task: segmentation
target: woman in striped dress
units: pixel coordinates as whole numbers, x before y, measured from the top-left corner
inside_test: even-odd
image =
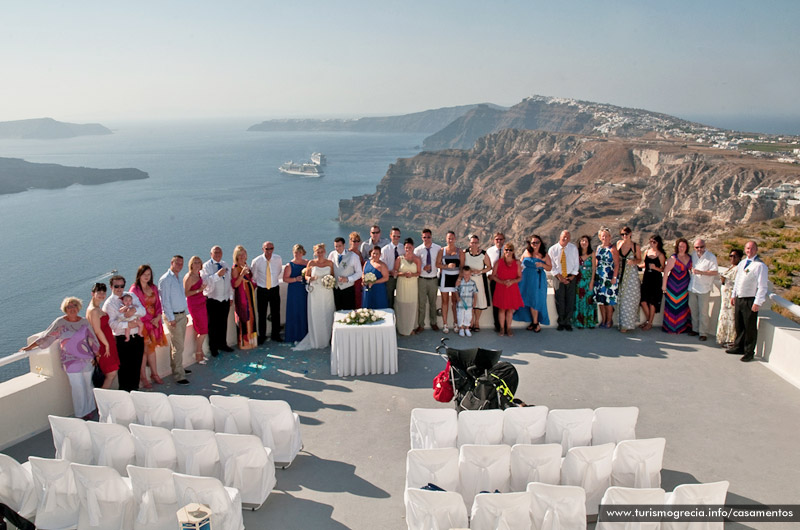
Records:
[[[669,259],[666,264],[662,284],[662,290],[665,294],[662,330],[671,334],[687,333],[692,330],[691,323],[691,316],[688,299],[688,288],[690,280],[689,272],[692,267],[691,257],[688,253],[689,245],[687,239],[680,238],[676,241],[675,252]]]

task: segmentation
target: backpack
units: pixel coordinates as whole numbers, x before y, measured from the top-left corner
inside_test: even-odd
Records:
[[[445,369],[433,378],[433,398],[437,401],[446,403],[452,401],[454,394],[453,387],[450,378],[450,367],[451,369],[450,361],[448,361]]]

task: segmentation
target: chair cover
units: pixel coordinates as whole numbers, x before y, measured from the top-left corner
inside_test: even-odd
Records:
[[[545,443],[558,443],[562,445],[562,456],[566,455],[567,451],[571,448],[591,445],[592,435],[592,423],[594,414],[591,409],[558,409],[550,410],[547,418]]]
[[[37,500],[35,523],[37,528],[45,530],[57,530],[77,527],[80,502],[69,461],[62,459],[48,459],[31,456],[29,459]]]
[[[71,418],[48,415],[48,417],[51,428],[57,458],[79,463],[90,464],[94,463],[93,458],[91,438],[85,420],[77,418]]]
[[[196,430],[172,429],[172,436],[177,454],[178,472],[197,476],[222,478],[220,457],[215,435],[211,430]]]
[[[541,444],[545,442],[546,424],[548,413],[548,407],[544,406],[533,406],[531,407],[512,407],[504,410],[503,431],[503,443],[508,445],[523,444]]]
[[[474,445],[468,444],[461,447],[459,458],[460,491],[464,499],[465,504],[470,510],[475,495],[483,491],[493,492],[497,490],[502,493],[509,491],[510,469],[510,456],[511,448],[506,445]]]
[[[663,505],[665,502],[665,493],[663,489],[659,488],[633,488],[612,486],[608,488],[601,501],[601,505]],[[659,522],[609,522],[598,520],[595,530],[658,530],[662,527]]]
[[[70,466],[73,472],[80,502],[78,529],[119,530],[129,530],[133,528],[133,495],[130,487],[115,469],[107,466],[98,466],[73,463]]]
[[[491,445],[503,444],[503,422],[504,414],[502,410],[498,409],[493,409],[489,410],[466,410],[458,414],[458,436],[457,440],[459,448],[464,444]]]
[[[554,485],[539,483],[531,483],[527,486],[527,490],[531,495],[531,521],[533,530],[586,530],[586,498],[583,488],[576,486]]]
[[[448,530],[452,528],[467,528],[468,524],[467,510],[462,497],[458,493],[449,491],[432,491],[410,488],[405,491],[406,521],[409,530]]]
[[[510,485],[511,492],[526,491],[527,483],[536,482],[551,484],[560,484],[561,466],[561,446],[557,444],[542,444],[538,445],[516,444],[511,448],[510,463],[511,472]]]
[[[471,513],[470,529],[475,530],[530,530],[531,526],[530,506],[531,502],[531,493],[524,492],[504,493],[499,494],[491,493],[476,494]]]
[[[171,432],[163,427],[141,425],[132,423],[129,428],[134,439],[134,444],[137,466],[151,468],[167,468],[171,470],[177,470],[177,453]]]
[[[10,456],[0,453],[0,503],[6,504],[24,518],[28,518],[35,513],[37,498],[34,489],[32,474],[29,465],[23,465]]]
[[[438,449],[412,449],[408,451],[406,462],[406,479],[405,488],[420,488],[431,483],[447,491],[458,491],[459,485],[459,472],[458,468],[459,450],[455,448],[440,448]]]
[[[211,477],[198,477],[175,473],[173,478],[178,505],[183,506],[193,502],[207,505],[212,510],[211,521],[211,527],[215,530],[244,530],[241,501],[238,490],[224,487],[218,479]]]
[[[284,468],[289,466],[303,446],[300,430],[299,416],[292,412],[291,408],[286,401],[276,400],[267,400],[249,399],[252,432],[261,439],[264,446],[272,449],[275,464]]]
[[[276,484],[275,467],[271,449],[264,447],[260,439],[256,435],[216,433],[216,437],[223,473],[223,482],[226,486],[233,487],[239,490],[242,504],[257,509],[261,507]]]
[[[214,430],[214,417],[209,400],[205,396],[197,395],[179,395],[173,394],[168,396],[168,399],[173,411],[174,419],[174,427],[179,429],[196,430]]]
[[[209,397],[212,407],[212,411],[214,415],[215,431],[233,434],[252,434],[251,419],[249,404],[249,398],[241,396],[231,396],[213,395]]]
[[[136,410],[131,395],[126,391],[110,389],[94,388],[94,395],[98,407],[99,417],[99,421],[103,423],[116,423],[127,427],[129,424],[137,421]]]
[[[426,449],[450,447],[457,447],[458,427],[457,412],[452,408],[444,409],[416,408],[411,410],[410,425],[410,438],[411,449]]]
[[[174,414],[168,398],[166,394],[154,392],[131,391],[130,395],[135,407],[138,424],[148,426],[156,426],[171,430],[174,426]]]
[[[612,485],[617,486],[636,488],[659,488],[661,483],[661,473],[665,443],[665,438],[651,438],[653,439],[625,440],[618,443],[613,454],[612,465]]]
[[[134,530],[174,530],[177,526],[177,517],[176,513],[180,507],[177,502],[172,470],[164,468],[147,468],[130,465],[127,469],[131,484],[134,502]]]
[[[612,459],[615,446],[612,442],[604,445],[584,447],[575,447],[569,450],[562,464],[561,483],[565,485],[579,486],[584,489],[586,496],[586,514],[591,515],[597,514],[600,500],[611,483]]]
[[[592,445],[601,445],[607,443],[618,443],[624,440],[636,440],[635,430],[638,418],[639,411],[638,407],[600,407],[595,410],[592,425]]]
[[[692,505],[721,505],[725,504],[729,484],[727,480],[712,483],[700,484],[686,484],[677,486],[671,493],[666,494],[666,504]],[[661,526],[662,530],[723,530],[724,522],[663,522]]]
[[[94,461],[96,465],[113,467],[121,476],[127,476],[126,466],[135,462],[135,450],[134,439],[127,426],[113,423],[90,422],[85,422],[91,438]]]

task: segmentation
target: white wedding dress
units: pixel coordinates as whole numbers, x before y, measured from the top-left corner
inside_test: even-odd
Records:
[[[333,290],[324,288],[321,283],[321,278],[326,275],[332,274],[330,266],[320,267],[314,266],[310,275],[317,278],[310,285],[314,287],[308,294],[307,312],[308,316],[308,333],[292,350],[304,350],[325,348],[330,346],[335,309]]]

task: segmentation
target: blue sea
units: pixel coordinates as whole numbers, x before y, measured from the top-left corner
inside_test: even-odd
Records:
[[[425,134],[321,133],[284,133],[246,132],[251,122],[194,122],[172,123],[105,123],[115,134],[59,140],[0,140],[0,155],[35,162],[102,168],[134,167],[149,173],[149,179],[90,186],[76,185],[57,190],[34,190],[0,197],[0,236],[4,256],[0,281],[0,356],[10,355],[26,344],[27,337],[46,328],[60,314],[59,305],[64,296],[77,296],[87,302],[93,282],[106,281],[114,268],[132,282],[137,266],[149,262],[158,277],[167,269],[172,254],[208,259],[211,246],[220,244],[229,263],[235,246],[244,245],[251,259],[259,253],[264,240],[271,240],[284,261],[291,259],[291,246],[301,242],[310,253],[312,245],[324,241],[330,248],[336,235],[346,236],[353,227],[340,226],[336,220],[339,200],[373,192],[390,164],[398,158],[416,155]],[[284,175],[276,167],[289,160],[306,161],[314,151],[325,153],[329,162],[323,178],[308,178]],[[0,381],[28,371],[27,361],[0,368]]]

